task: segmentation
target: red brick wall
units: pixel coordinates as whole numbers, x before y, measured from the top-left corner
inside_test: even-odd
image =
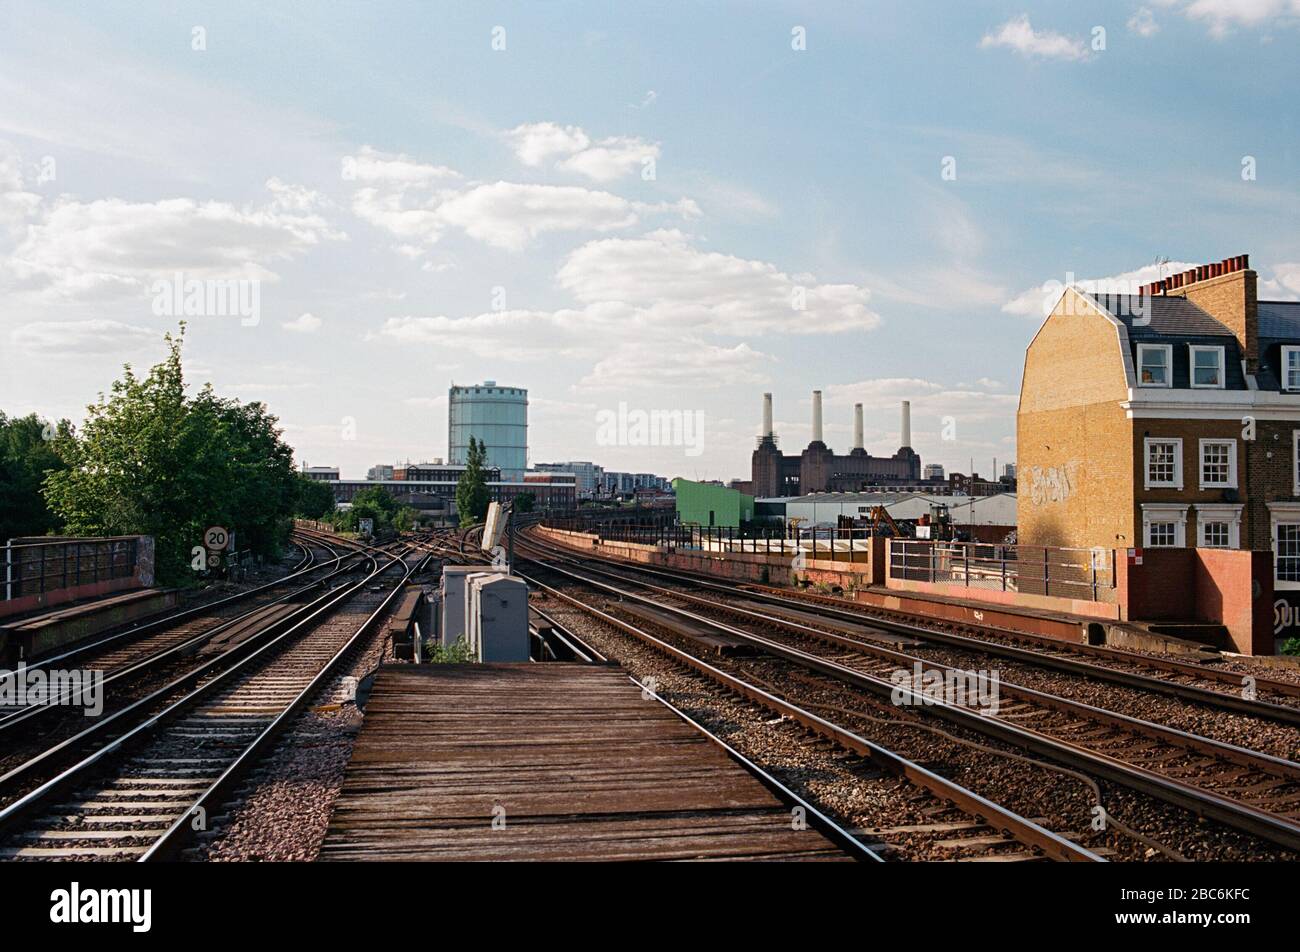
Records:
[[[1273,610],[1272,553],[1243,550],[1193,549],[1147,549],[1143,551],[1143,565],[1128,565],[1125,558],[1118,559],[1117,574],[1120,602],[1125,608],[1125,619],[1139,621],[1198,622],[1224,625],[1234,650],[1246,654],[1273,654],[1272,614]]]
[[[1268,552],[1233,550],[1197,549],[1194,570],[1197,616],[1203,620],[1225,624],[1236,651],[1247,654],[1273,654],[1273,615],[1272,553]]]
[[[1130,565],[1123,549],[1117,553],[1116,568],[1118,595],[1126,619],[1146,621],[1189,621],[1195,619],[1194,607],[1193,572],[1195,559],[1194,550],[1185,548],[1142,549],[1142,565]]]

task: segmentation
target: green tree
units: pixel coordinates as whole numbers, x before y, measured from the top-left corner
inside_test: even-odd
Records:
[[[514,497],[513,504],[513,511],[521,513],[533,512],[535,504],[535,495],[532,493],[520,493]]]
[[[399,532],[408,532],[414,527],[419,515],[418,511],[414,507],[408,506],[401,506],[393,516],[393,527]]]
[[[333,513],[336,506],[334,492],[331,486],[323,481],[311,479],[298,472],[296,479],[296,494],[294,514],[301,518],[313,520],[328,519]]]
[[[456,491],[456,503],[461,527],[467,527],[482,521],[486,516],[490,498],[485,475],[486,455],[485,445],[471,436],[466,459],[466,468],[460,477]]]
[[[0,411],[0,542],[16,536],[45,535],[58,527],[58,520],[47,506],[42,490],[42,483],[48,473],[64,468],[64,464],[56,449],[57,440],[69,437],[71,426],[66,419],[55,426],[33,414],[19,418],[9,418]]]
[[[50,473],[45,480],[45,500],[69,533],[84,535],[147,534],[156,538],[155,565],[160,581],[173,585],[189,577],[190,553],[208,525],[221,525],[235,532],[237,546],[265,556],[277,556],[287,536],[297,492],[291,448],[282,442],[278,422],[262,404],[219,398],[207,384],[194,399],[187,397],[181,357],[184,324],[178,336],[166,335],[167,357],[142,378],[127,365],[110,392],[88,407],[83,430],[55,439],[55,446],[68,468]]]
[[[376,535],[380,534],[393,527],[393,521],[398,509],[397,502],[389,492],[382,487],[374,486],[358,491],[351,500],[351,508],[337,517],[334,525],[345,531],[357,531],[361,519],[368,518],[373,521],[373,528]]]

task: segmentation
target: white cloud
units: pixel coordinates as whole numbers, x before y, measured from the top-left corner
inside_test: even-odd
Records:
[[[698,207],[688,199],[672,205],[632,202],[610,193],[577,187],[510,183],[501,181],[488,185],[480,185],[441,203],[436,212],[440,221],[459,226],[469,235],[492,246],[517,251],[543,233],[557,231],[584,231],[605,232],[629,227],[640,221],[643,215],[674,212],[685,218],[699,217]]]
[[[675,340],[672,360],[665,360],[662,351],[638,345],[624,345],[599,361],[581,382],[581,386],[602,390],[625,390],[643,388],[662,393],[667,389],[714,389],[722,386],[765,384],[768,380],[767,370],[774,358],[743,343],[728,347],[710,344],[696,338]]]
[[[16,230],[26,223],[41,203],[41,195],[25,190],[25,186],[21,155],[8,143],[0,141],[0,228],[7,230]]]
[[[1145,38],[1153,35],[1158,32],[1160,28],[1151,9],[1147,7],[1141,7],[1127,20],[1127,26],[1130,31]]]
[[[660,148],[658,144],[646,142],[636,137],[611,137],[590,148],[581,151],[558,163],[559,168],[579,173],[597,182],[609,182],[623,177],[641,169],[649,159],[657,160],[660,155]]]
[[[1082,39],[1069,37],[1049,30],[1036,31],[1032,26],[1027,13],[1009,20],[983,37],[980,44],[982,48],[1005,47],[1028,57],[1077,61],[1087,59],[1089,55],[1087,45]]]
[[[559,125],[550,121],[520,125],[505,133],[505,138],[512,145],[519,160],[529,167],[539,167],[549,159],[559,155],[568,156],[587,148],[590,144],[590,139],[580,127]]]
[[[1184,262],[1168,262],[1162,265],[1151,264],[1135,270],[1101,278],[1081,279],[1066,274],[1061,280],[1053,279],[1036,288],[1027,289],[1002,305],[1002,312],[1039,319],[1046,317],[1059,300],[1067,285],[1073,285],[1087,292],[1098,293],[1135,294],[1141,286],[1197,266]]]
[[[550,121],[521,125],[505,133],[506,140],[511,143],[519,160],[530,167],[538,167],[553,159],[557,159],[556,166],[561,169],[583,175],[594,181],[605,183],[624,177],[640,169],[646,159],[657,159],[661,153],[659,144],[628,136],[614,136],[594,142],[582,128],[575,126],[560,126]]]
[[[282,327],[286,330],[303,333],[313,333],[320,329],[323,323],[321,319],[309,313],[304,313],[294,320],[286,322],[282,322]]]
[[[49,356],[64,355],[106,354],[126,351],[147,343],[160,341],[161,335],[156,331],[111,320],[96,319],[72,322],[35,322],[16,328],[12,334],[13,345],[28,352]]]
[[[809,334],[872,330],[880,319],[869,307],[869,290],[851,284],[821,284],[811,275],[788,275],[767,263],[697,249],[678,231],[657,231],[638,239],[606,239],[590,242],[571,253],[557,275],[558,284],[572,293],[581,307],[556,310],[503,310],[462,317],[409,315],[388,319],[375,336],[400,342],[435,344],[447,351],[462,350],[477,356],[516,361],[561,357],[601,359],[584,383],[613,386],[622,372],[630,382],[644,359],[658,367],[660,383],[693,377],[687,368],[727,375],[718,379],[734,383],[760,380],[760,362],[769,358],[747,347],[683,344],[711,336],[752,336],[776,333]],[[672,344],[673,368],[664,367],[663,347]],[[801,288],[805,308],[797,311],[793,305]],[[714,382],[697,379],[694,384],[712,386]],[[619,348],[610,355],[611,342]]]
[[[1259,27],[1272,22],[1287,25],[1294,24],[1300,16],[1300,0],[1193,0],[1189,2],[1173,0],[1166,5],[1174,5],[1189,19],[1206,23],[1212,35],[1218,37],[1226,35],[1234,26],[1247,27]]]
[[[685,329],[695,333],[745,335],[777,332],[807,334],[874,329],[881,320],[868,306],[870,291],[852,284],[819,284],[812,275],[788,275],[769,263],[698,249],[682,233],[664,229],[636,239],[611,238],[590,242],[571,253],[557,274],[558,283],[583,303],[617,302],[635,310],[639,323],[668,335]]]
[[[84,202],[64,196],[48,207],[25,234],[6,266],[19,288],[55,298],[140,292],[154,280],[182,271],[189,278],[276,278],[268,264],[294,258],[324,240],[344,239],[316,210],[323,200],[315,193],[272,179],[266,183],[273,196],[267,204],[242,208],[223,202],[177,198],[145,203],[113,198]]]
[[[438,182],[460,179],[461,174],[447,167],[419,162],[403,154],[381,152],[368,145],[363,145],[357,154],[343,157],[341,165],[341,175],[344,180],[398,187],[425,186]]]
[[[832,385],[822,388],[828,411],[863,403],[868,432],[875,431],[874,441],[892,452],[901,439],[901,402],[907,399],[911,403],[912,444],[925,462],[942,462],[951,469],[969,472],[969,458],[975,456],[977,470],[987,472],[987,455],[1003,455],[1006,446],[1015,440],[1006,433],[1014,428],[1018,394],[997,393],[996,381],[979,381],[979,388],[962,387],[923,378],[892,377],[867,379],[852,383]],[[834,430],[848,434],[848,412],[827,413],[828,442]],[[806,432],[803,425],[787,427],[791,434]],[[1007,462],[1015,459],[1013,450],[1007,454]]]
[[[591,338],[592,324],[600,320],[598,312],[503,310],[462,317],[407,315],[386,320],[376,336],[403,343],[436,345],[445,353],[465,352],[480,357],[513,361],[562,357],[592,356],[599,351],[599,344]]]
[[[438,242],[449,228],[460,229],[473,238],[494,247],[518,252],[539,236],[552,232],[579,231],[602,233],[632,227],[651,215],[669,214],[692,220],[701,214],[695,202],[687,198],[671,203],[648,203],[632,201],[609,192],[581,187],[506,182],[442,185],[443,175],[424,177],[405,172],[393,176],[361,171],[373,165],[362,152],[354,164],[358,179],[374,183],[358,189],[352,197],[352,211],[360,218],[405,240],[398,247],[399,253],[412,258],[420,257],[426,246]],[[591,150],[589,174],[602,174],[625,160],[613,152]],[[402,168],[409,168],[413,162],[402,156]],[[546,150],[536,144],[531,148],[540,155]]]
[[[373,186],[356,190],[352,199],[352,211],[359,218],[404,239],[417,239],[432,243],[441,237],[443,227],[436,213],[436,209],[422,205],[409,208],[405,192],[401,190],[385,192]],[[422,250],[408,242],[398,250],[408,257],[413,257]]]
[[[1274,300],[1295,300],[1300,298],[1300,262],[1288,262],[1278,264],[1273,267],[1273,278],[1259,280],[1258,294],[1261,299]]]

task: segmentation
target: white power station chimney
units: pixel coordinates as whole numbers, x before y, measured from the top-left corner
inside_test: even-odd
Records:
[[[902,404],[901,429],[901,445],[904,447],[911,447],[911,441],[910,401],[904,400]]]
[[[767,437],[773,437],[773,423],[772,394],[769,392],[763,394],[762,436]]]
[[[854,405],[854,449],[864,449],[864,427],[863,404],[858,403]]]
[[[812,442],[823,442],[822,407],[822,392],[814,389],[812,397]]]

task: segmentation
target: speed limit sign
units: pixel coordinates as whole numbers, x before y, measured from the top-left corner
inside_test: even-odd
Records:
[[[204,536],[204,547],[210,551],[220,551],[224,550],[228,547],[230,540],[230,535],[224,527],[214,526],[207,529]]]
[[[207,566],[212,569],[219,568],[221,563],[221,557],[215,553],[213,554],[209,554],[207,558]]]

